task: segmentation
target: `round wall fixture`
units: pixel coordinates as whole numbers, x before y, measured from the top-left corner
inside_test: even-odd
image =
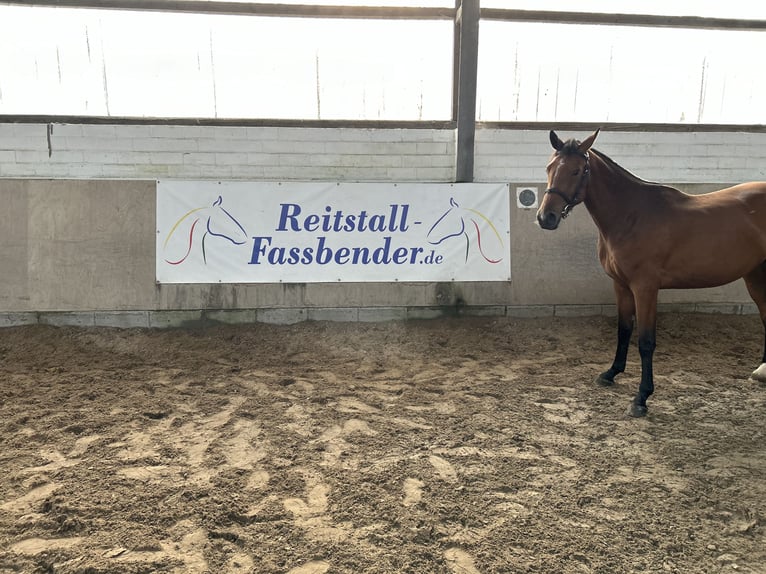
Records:
[[[538,207],[538,191],[536,187],[516,187],[517,203],[517,207],[525,209],[532,209]]]

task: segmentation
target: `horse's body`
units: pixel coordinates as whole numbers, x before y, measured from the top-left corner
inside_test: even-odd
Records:
[[[544,229],[555,229],[574,206],[583,202],[599,229],[598,254],[605,271],[613,279],[618,311],[618,343],[613,366],[596,379],[602,385],[612,385],[616,375],[623,372],[635,314],[639,338],[638,343],[642,366],[641,382],[630,412],[634,417],[646,414],[646,401],[653,391],[652,357],[655,346],[657,298],[659,289],[715,287],[743,278],[766,326],[766,182],[747,183],[699,196],[689,195],[671,187],[641,180],[592,147],[598,131],[582,142],[574,140],[563,142],[551,131],[551,142],[555,150],[548,167],[548,188],[537,214],[538,222]],[[753,374],[754,379],[766,380],[766,344],[761,365]]]

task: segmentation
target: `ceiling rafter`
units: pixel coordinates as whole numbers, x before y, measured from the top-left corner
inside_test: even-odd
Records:
[[[249,16],[363,19],[449,20],[455,19],[455,8],[382,7],[372,6],[317,5],[244,2],[192,0],[34,0],[32,1],[0,1],[0,5],[22,5],[28,7],[43,7],[117,10]]]
[[[291,17],[378,19],[453,20],[459,9],[447,7],[393,7],[296,4],[197,0],[17,0],[13,1],[0,1],[0,5],[10,5],[69,8],[123,10],[208,14]],[[766,31],[766,20],[691,16],[667,16],[663,15],[561,11],[493,8],[481,8],[480,19],[499,21],[634,26],[649,27]]]

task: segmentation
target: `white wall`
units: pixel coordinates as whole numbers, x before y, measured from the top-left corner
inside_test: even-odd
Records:
[[[0,253],[0,312],[214,309],[351,309],[449,306],[454,299],[470,306],[591,306],[595,312],[614,304],[611,283],[600,268],[595,252],[596,230],[585,209],[577,209],[557,233],[544,232],[534,224],[534,211],[511,207],[512,282],[443,284],[169,285],[157,285],[154,280],[154,180],[172,178],[211,179],[369,181],[452,181],[454,176],[455,130],[246,127],[193,127],[133,125],[52,125],[50,158],[45,124],[0,124],[0,240],[5,247]],[[695,194],[745,180],[766,179],[766,133],[693,132],[603,132],[595,146],[642,178],[675,184]],[[547,130],[478,129],[476,136],[475,180],[544,187],[545,165],[551,152]],[[741,282],[715,289],[662,292],[660,302],[672,304],[735,304],[716,308],[741,309],[750,301]],[[562,138],[588,135],[560,130]]]
[[[389,129],[127,125],[52,125],[50,157],[46,124],[0,124],[0,178],[203,179],[394,181],[450,181],[454,178],[455,130],[421,129]],[[672,183],[730,183],[766,178],[766,133],[708,132],[601,132],[595,146],[643,179]],[[475,179],[484,182],[533,182],[545,179],[544,166],[551,151],[547,130],[518,130],[478,129],[476,135]],[[559,130],[559,136],[583,138],[588,134]]]
[[[357,129],[258,127],[209,127],[146,125],[52,125],[50,157],[46,124],[0,124],[0,177],[26,178],[30,177],[132,179],[201,179],[403,181],[451,181],[454,171],[454,131],[426,129]]]
[[[643,132],[601,131],[594,146],[642,179],[671,184],[698,183],[732,183],[766,179],[766,133],[722,132]],[[547,131],[524,131],[488,129],[477,131],[476,146],[475,177],[480,181],[536,181],[545,179],[545,164],[552,151]],[[590,132],[572,132],[568,130],[556,130],[561,139],[584,139]]]

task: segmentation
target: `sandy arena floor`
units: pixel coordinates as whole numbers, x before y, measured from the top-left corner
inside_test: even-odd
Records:
[[[639,364],[634,342],[627,371],[612,390],[597,387],[592,380],[610,364],[614,349],[614,319],[442,319],[423,322],[374,324],[312,323],[163,331],[29,327],[0,330],[0,573],[245,573],[316,574],[411,573],[480,574],[501,573],[766,573],[766,386],[747,380],[762,355],[763,330],[756,316],[663,315],[661,319],[655,365],[657,389],[647,419],[629,419],[625,412],[638,384]]]

